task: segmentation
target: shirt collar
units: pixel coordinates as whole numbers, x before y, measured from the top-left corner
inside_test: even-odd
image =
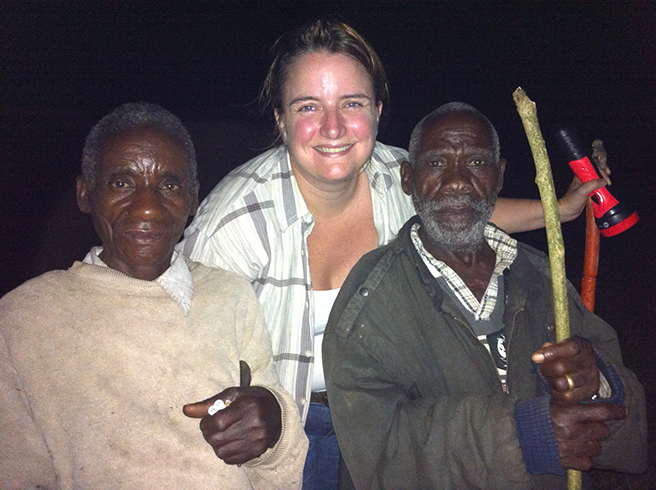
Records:
[[[517,256],[517,241],[493,225],[487,224],[484,230],[484,237],[496,255],[496,263],[489,282],[481,301],[477,299],[459,276],[445,263],[433,257],[426,249],[418,234],[420,223],[415,223],[412,227],[410,232],[411,240],[423,261],[433,276],[443,278],[458,299],[474,316],[476,320],[488,320],[496,304],[498,289],[497,279],[505,269],[510,267]]]
[[[183,310],[185,317],[189,313],[193,296],[193,280],[189,269],[182,254],[174,250],[171,261],[171,265],[155,280],[178,305]],[[104,267],[108,267],[99,256],[103,250],[103,246],[96,246],[91,249],[84,259],[83,263]]]

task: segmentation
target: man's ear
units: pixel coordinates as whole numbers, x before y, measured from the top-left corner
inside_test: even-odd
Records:
[[[502,158],[502,159],[499,160],[498,165],[499,174],[498,177],[498,186],[497,190],[501,190],[501,189],[503,185],[505,168],[506,168],[506,160]]]
[[[78,207],[80,211],[87,214],[91,213],[91,207],[89,201],[89,188],[86,179],[80,174],[76,179],[76,183],[77,195],[76,193]]]
[[[284,119],[280,113],[279,112],[277,108],[275,108],[274,111],[274,115],[278,130],[284,143],[287,144],[286,137],[284,121]]]
[[[413,169],[411,163],[407,161],[403,161],[400,168],[401,176],[401,183],[403,191],[408,195],[412,195],[413,188],[412,183],[412,175]]]
[[[199,194],[198,196],[199,188],[199,182],[196,182],[196,183],[193,187],[190,192],[192,193],[192,204],[190,210],[189,216],[194,216],[196,213],[198,209],[199,205]]]
[[[383,105],[382,101],[379,101],[377,104],[377,121],[379,122],[382,111]]]

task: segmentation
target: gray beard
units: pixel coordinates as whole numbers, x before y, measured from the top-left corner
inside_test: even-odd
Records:
[[[433,243],[442,248],[455,252],[468,252],[478,249],[484,242],[484,229],[494,209],[497,192],[488,200],[476,200],[466,195],[458,197],[447,197],[438,202],[430,200],[422,201],[413,193],[412,197],[415,210],[420,218],[425,232]],[[445,208],[466,205],[472,208],[475,212],[473,221],[465,220],[458,222],[439,222],[434,213]]]

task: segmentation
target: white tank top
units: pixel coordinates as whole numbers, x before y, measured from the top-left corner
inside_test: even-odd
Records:
[[[317,291],[313,291],[314,299],[314,317],[315,321],[314,344],[314,360],[312,386],[312,392],[323,391],[326,389],[322,360],[322,343],[325,329],[331,309],[340,290],[338,287],[337,289]]]

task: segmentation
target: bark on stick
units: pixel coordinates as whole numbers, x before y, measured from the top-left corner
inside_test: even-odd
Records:
[[[557,342],[570,337],[564,253],[565,253],[557,201],[549,159],[544,141],[539,125],[535,103],[531,101],[525,92],[519,86],[513,94],[514,99],[526,133],[533,156],[536,168],[536,177],[535,181],[539,188],[545,219],[551,272],[555,319],[556,336]],[[581,472],[568,470],[568,490],[581,490]]]

